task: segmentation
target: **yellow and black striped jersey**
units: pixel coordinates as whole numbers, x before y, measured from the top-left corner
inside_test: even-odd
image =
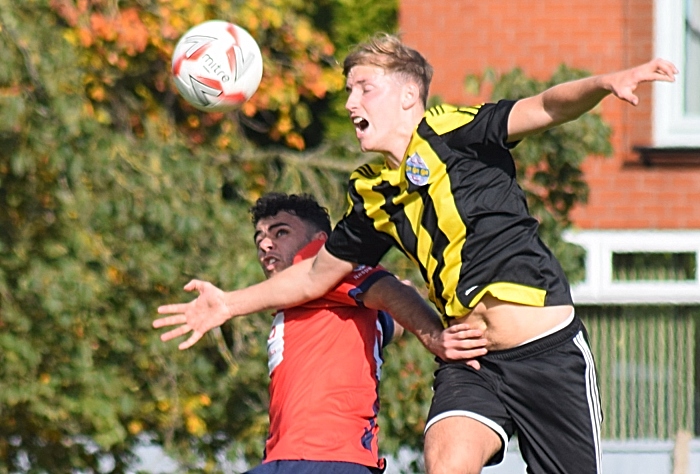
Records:
[[[445,318],[463,316],[475,306],[484,294],[489,293],[500,300],[534,306],[572,304],[568,282],[558,262],[538,236],[538,222],[529,214],[524,193],[516,181],[515,165],[507,142],[507,117],[515,101],[502,101],[471,107],[438,106],[428,110],[413,135],[400,169],[391,169],[384,164],[362,166],[351,175],[348,196],[351,206],[326,243],[327,251],[343,260],[375,266],[390,247],[395,245],[418,265],[427,284],[430,298]]]

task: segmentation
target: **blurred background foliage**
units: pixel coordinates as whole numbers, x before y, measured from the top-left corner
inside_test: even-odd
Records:
[[[174,344],[161,343],[151,325],[157,305],[193,298],[179,289],[193,276],[230,290],[260,281],[247,209],[264,191],[312,192],[337,220],[343,210],[345,182],[351,169],[369,157],[359,156],[344,109],[344,82],[338,65],[351,45],[378,30],[396,30],[397,0],[236,0],[225,2],[210,0],[0,0],[0,46],[5,54],[0,66],[0,474],[26,472],[132,472],[139,466],[133,448],[151,443],[163,447],[182,467],[178,472],[221,472],[223,457],[259,461],[267,428],[267,372],[265,343],[271,317],[260,314],[231,321],[193,349],[180,353]],[[258,93],[237,112],[208,114],[193,109],[177,95],[170,79],[170,55],[179,36],[195,24],[218,17],[243,25],[259,41],[264,57],[264,76]],[[593,115],[553,136],[518,146],[529,196],[556,250],[572,204],[586,199],[579,163],[586,154],[607,152],[607,134],[598,117]],[[388,348],[382,391],[382,449],[390,453],[402,446],[420,448],[434,361],[412,336]],[[499,94],[527,94],[545,85],[516,74],[471,79],[475,85],[492,78]],[[419,280],[407,261],[394,251],[386,263],[399,274]],[[566,70],[551,80],[568,78]]]

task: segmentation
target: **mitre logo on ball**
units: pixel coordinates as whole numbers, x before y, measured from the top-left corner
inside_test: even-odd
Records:
[[[211,20],[193,27],[184,34],[177,43],[172,58],[172,71],[176,87],[182,96],[192,105],[200,110],[214,112],[228,111],[238,107],[255,93],[261,81],[263,69],[263,61],[259,45],[246,30],[232,23],[220,20]]]

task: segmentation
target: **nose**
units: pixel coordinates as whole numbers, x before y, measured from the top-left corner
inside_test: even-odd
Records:
[[[348,112],[352,112],[357,106],[357,100],[358,94],[356,94],[352,91],[348,92],[348,97],[345,104],[345,108]]]
[[[268,252],[273,249],[274,246],[271,238],[265,237],[259,241],[258,246],[259,251],[264,253]]]

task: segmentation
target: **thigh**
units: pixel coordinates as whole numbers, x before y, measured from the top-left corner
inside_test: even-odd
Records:
[[[435,374],[434,394],[426,426],[425,453],[427,466],[432,466],[434,473],[442,472],[437,466],[455,463],[459,460],[459,464],[483,466],[500,462],[503,458],[508,440],[513,433],[513,424],[511,418],[504,405],[498,397],[494,385],[498,384],[488,368],[483,367],[478,371],[460,363],[442,364]],[[466,471],[444,471],[446,472],[472,472]]]
[[[499,454],[502,458],[503,442],[500,436],[491,428],[482,422],[467,416],[452,416],[438,420],[430,426],[425,435],[424,451],[426,474],[477,474],[482,472],[482,468],[492,459]]]
[[[593,359],[582,331],[570,341],[535,357],[512,362],[512,371],[506,372],[504,397],[515,422],[521,452],[530,473],[563,474],[594,474],[600,472],[600,427],[602,419],[596,374]]]
[[[300,460],[279,460],[262,464],[246,472],[246,474],[372,474],[378,471],[359,464],[345,462],[317,461]]]

